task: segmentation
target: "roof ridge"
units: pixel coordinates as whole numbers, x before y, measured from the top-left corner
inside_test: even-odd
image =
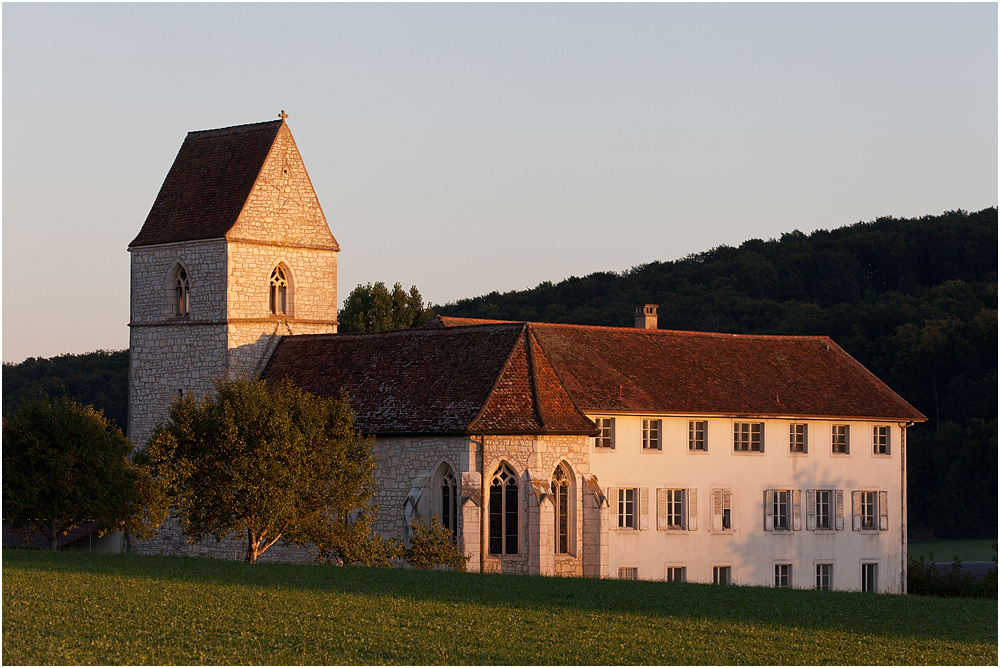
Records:
[[[778,339],[786,340],[791,339],[809,340],[814,339],[830,339],[829,335],[801,335],[769,334],[752,334],[717,332],[708,332],[693,330],[659,329],[642,329],[628,326],[620,327],[601,325],[585,325],[570,323],[529,322],[529,324],[546,327],[554,327],[599,330],[628,331],[650,335],[676,334],[688,336],[702,336],[722,338]]]
[[[572,393],[567,386],[563,376],[559,373],[558,365],[553,362],[551,358],[545,351],[544,346],[540,340],[535,336],[532,325],[533,323],[527,322],[526,328],[542,354],[556,378],[563,391],[570,401],[574,409],[581,416],[586,420],[590,421],[586,414],[580,407]],[[535,371],[532,358],[532,375]],[[532,379],[534,383],[534,377]]]
[[[249,132],[258,129],[264,129],[264,126],[268,126],[276,124],[285,124],[280,120],[273,120],[254,123],[244,124],[203,130],[191,131],[187,133],[187,138],[196,138],[220,136],[245,132]]]
[[[496,391],[499,384],[511,362],[513,356],[517,349],[517,344],[523,334],[523,329],[521,335],[518,336],[507,355],[482,404],[476,414],[466,427],[467,430],[472,431],[471,427],[482,417],[490,403],[490,401]],[[522,328],[526,327],[528,323],[522,323]],[[447,330],[425,330],[428,331],[449,331]]]
[[[534,358],[532,342],[533,336],[530,323],[526,323],[524,332],[526,348],[526,352],[528,368],[528,379],[530,384],[532,396],[532,407],[537,421],[542,431],[544,431],[546,426],[543,414],[541,408],[541,403],[538,391],[538,384],[537,371]]]

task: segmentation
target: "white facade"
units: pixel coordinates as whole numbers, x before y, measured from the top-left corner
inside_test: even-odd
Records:
[[[614,419],[614,448],[598,447],[592,439],[590,465],[609,501],[610,527],[609,571],[612,578],[630,568],[641,579],[668,579],[668,568],[683,568],[682,577],[691,582],[713,582],[719,575],[715,569],[729,567],[728,575],[735,584],[775,585],[775,565],[790,566],[790,586],[816,588],[817,565],[827,565],[830,589],[861,590],[863,564],[877,564],[875,588],[882,593],[904,591],[906,544],[904,472],[905,424],[853,421],[650,415],[589,415]],[[764,452],[734,451],[734,423],[763,423]],[[767,491],[789,491],[786,529],[765,529]],[[859,528],[854,516],[869,508],[857,508],[855,492],[875,492],[874,528]],[[815,496],[810,490],[830,491],[830,529],[814,528]],[[669,526],[664,517],[665,490],[681,490],[681,526]],[[661,421],[660,448],[643,448],[643,420]],[[707,450],[689,448],[690,422],[707,422]],[[849,427],[849,454],[833,453],[833,425]],[[806,425],[806,452],[790,452],[790,425]],[[638,490],[637,528],[628,528],[626,494],[618,490]],[[876,426],[889,428],[889,454],[875,454],[872,432]],[[723,528],[717,490],[729,504],[729,528]],[[841,493],[842,505],[839,529],[835,493]]]

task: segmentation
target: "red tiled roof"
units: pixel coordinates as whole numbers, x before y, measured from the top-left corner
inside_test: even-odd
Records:
[[[348,391],[359,429],[373,434],[434,433],[471,434],[589,434],[595,427],[583,414],[624,412],[657,414],[815,417],[922,421],[924,417],[827,337],[755,336],[531,323],[503,323],[407,330],[374,334],[293,336],[281,340],[263,376],[267,380],[288,377],[303,389],[324,396],[335,396],[342,388]]]
[[[281,120],[188,133],[165,179],[142,228],[129,247],[195,240],[223,238],[237,220],[249,196],[282,124]]]
[[[262,377],[270,381],[288,377],[298,386],[320,396],[337,396],[342,388],[348,392],[359,430],[373,434],[468,433],[592,433],[594,425],[574,408],[575,415],[547,421],[539,416],[531,390],[533,368],[528,359],[523,323],[510,325],[449,329],[416,329],[368,334],[339,334],[295,336],[282,338]]]
[[[436,315],[436,316],[424,324],[418,327],[422,329],[438,329],[489,324],[507,324],[519,321],[497,320],[481,319],[452,317]]]
[[[532,324],[536,337],[559,375],[561,382],[580,408],[587,412],[647,412],[698,415],[733,415],[823,417],[920,421],[927,419],[836,344],[829,337],[807,336],[766,336],[545,324]]]

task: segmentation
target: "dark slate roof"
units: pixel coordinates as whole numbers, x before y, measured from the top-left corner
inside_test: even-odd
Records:
[[[343,388],[349,393],[359,429],[373,434],[434,433],[469,434],[590,434],[595,427],[584,413],[638,413],[735,416],[840,418],[921,421],[924,417],[827,337],[757,336],[530,323],[457,324],[443,318],[437,327],[371,334],[292,336],[281,340],[263,376],[267,381],[288,377],[304,390],[333,397]]]
[[[249,196],[282,124],[281,120],[188,133],[164,181],[144,224],[137,237],[130,243],[130,247],[194,240],[223,238],[236,221]]]

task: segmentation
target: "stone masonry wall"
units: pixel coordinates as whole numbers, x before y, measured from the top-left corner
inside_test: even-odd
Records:
[[[281,127],[241,214],[227,236],[230,241],[256,241],[271,245],[320,248],[339,250],[336,241],[331,233],[308,174],[290,131],[287,125]]]
[[[225,280],[226,254],[224,240],[170,244],[131,249],[130,359],[129,370],[129,438],[142,448],[156,423],[166,419],[169,406],[180,390],[200,395],[211,391],[213,380],[226,372]],[[177,318],[171,311],[174,298],[173,278],[179,265],[186,270],[190,291],[190,315]]]

